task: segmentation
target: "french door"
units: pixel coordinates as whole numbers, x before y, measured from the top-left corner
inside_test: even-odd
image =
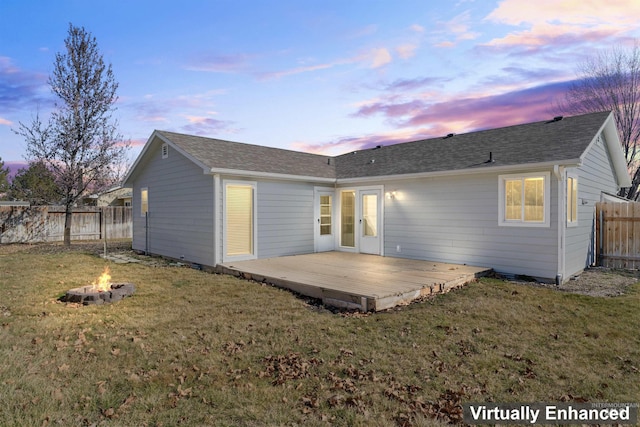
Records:
[[[339,246],[344,250],[352,250],[356,252],[381,255],[382,241],[382,189],[366,189],[351,189],[339,190],[340,200],[340,221]]]

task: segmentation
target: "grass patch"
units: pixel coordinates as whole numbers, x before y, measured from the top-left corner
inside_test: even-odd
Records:
[[[79,307],[56,302],[67,289],[90,284],[102,271],[106,262],[92,255],[71,252],[35,254],[20,250],[0,256],[0,402],[0,425],[230,425],[251,426],[274,425],[435,425],[460,420],[459,403],[469,401],[568,401],[637,402],[640,395],[640,335],[637,330],[640,307],[640,287],[636,283],[624,297],[596,298],[486,279],[429,301],[373,315],[344,316],[310,306],[289,292],[255,283],[186,268],[109,264],[113,282],[133,282],[137,293],[112,305]]]

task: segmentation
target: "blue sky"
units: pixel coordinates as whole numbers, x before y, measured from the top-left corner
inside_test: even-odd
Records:
[[[106,62],[111,63],[119,85],[116,115],[124,138],[132,140],[134,158],[155,128],[269,146],[335,155],[373,145],[394,143],[546,119],[554,115],[553,106],[571,81],[579,63],[602,48],[631,46],[639,36],[640,1],[636,0],[459,0],[365,0],[276,0],[147,1],[0,0],[0,157],[13,168],[24,164],[24,140],[11,131],[39,114],[47,118],[54,101],[47,84],[57,51],[62,53],[69,23],[83,27],[94,35]]]

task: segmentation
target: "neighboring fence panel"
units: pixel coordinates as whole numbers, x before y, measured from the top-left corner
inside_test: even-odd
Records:
[[[0,243],[29,243],[61,241],[64,239],[64,231],[65,213],[63,208],[57,207],[46,207],[0,206]],[[71,234],[72,240],[101,240],[105,234],[107,239],[132,238],[132,216],[131,207],[103,207],[101,208],[82,208],[74,209],[72,217]]]
[[[623,203],[609,202],[601,202],[596,204],[596,244],[598,265],[613,268],[635,269],[640,267],[640,203],[636,202]]]
[[[132,214],[132,207],[110,207],[108,208],[103,208],[103,228],[106,228],[107,239],[132,238],[132,225],[133,221]]]
[[[72,216],[71,231],[72,240],[97,240],[101,238],[101,230],[100,226],[101,212],[91,209],[74,209]],[[48,212],[47,223],[47,229],[48,233],[47,238],[48,241],[60,241],[64,240],[64,233],[65,213],[64,209],[50,208]]]

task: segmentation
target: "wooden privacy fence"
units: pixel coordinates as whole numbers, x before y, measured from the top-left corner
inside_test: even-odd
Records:
[[[0,206],[0,243],[29,243],[62,241],[64,237],[65,212],[63,207],[45,206],[26,207],[22,206]],[[111,239],[132,238],[132,207],[86,207],[73,209],[71,232],[71,240],[99,240],[104,238]]]
[[[635,269],[640,267],[640,202],[601,202],[596,204],[596,249],[598,265],[613,268]]]

